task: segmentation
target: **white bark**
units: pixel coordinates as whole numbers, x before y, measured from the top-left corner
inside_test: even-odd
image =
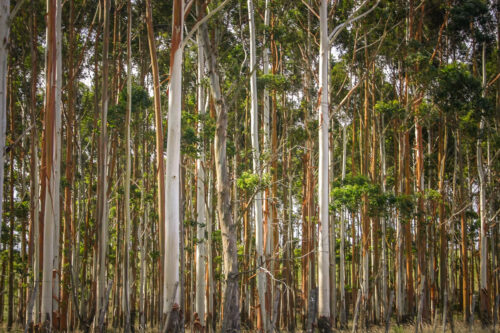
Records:
[[[329,150],[328,129],[329,125],[328,94],[328,70],[329,46],[327,16],[328,14],[327,9],[328,5],[327,0],[322,0],[320,10],[320,63],[319,67],[320,107],[318,115],[319,117],[319,181],[318,185],[319,215],[319,221],[320,225],[319,229],[318,260],[318,287],[319,291],[318,304],[318,313],[319,317],[330,318],[330,305],[329,301],[330,297],[329,247],[328,202],[328,158]]]
[[[270,110],[271,108],[268,89],[265,86],[263,93],[263,143],[263,150],[266,155],[270,155],[271,149],[270,122]],[[265,252],[266,257],[269,257],[274,249],[272,249],[273,240],[272,223],[275,222],[271,220],[273,215],[272,211],[273,207],[270,202],[269,197],[269,190],[264,193],[264,201],[268,208],[265,213],[267,214],[268,228]],[[270,73],[269,50],[269,42],[267,39],[267,32],[265,32],[263,42],[264,46],[263,55],[263,71],[264,75],[268,75]],[[264,25],[268,28],[270,19],[270,13],[269,0],[265,1]],[[269,173],[269,163],[266,163],[263,172],[265,174]],[[271,267],[275,263],[271,262]],[[273,271],[273,266],[270,270]],[[255,37],[255,30],[254,35]]]
[[[344,207],[342,207],[341,212],[341,228],[340,232],[341,236],[340,255],[340,278],[340,324],[342,328],[347,324],[346,312],[345,293],[345,232],[346,234],[345,226],[345,222],[346,212]],[[346,170],[347,146],[346,130],[347,132],[347,125],[343,125],[342,132],[343,137],[342,142],[342,180],[345,180]]]
[[[108,92],[108,62],[109,38],[109,20],[110,0],[104,0],[104,17],[102,75],[101,110],[101,124],[99,141],[98,178],[98,214],[97,218],[98,228],[98,238],[97,257],[95,262],[97,262],[97,293],[96,291],[97,305],[94,320],[94,329],[99,330],[100,317],[105,316],[106,280],[106,258],[108,243],[108,226],[107,181],[108,144],[107,133]]]
[[[45,150],[46,162],[44,176],[46,180],[44,214],[43,265],[41,303],[41,321],[50,329],[52,322],[53,300],[53,287],[57,293],[58,287],[53,282],[53,270],[58,268],[57,263],[57,250],[54,243],[58,241],[59,211],[59,190],[61,147],[60,136],[61,132],[60,127],[61,121],[60,108],[61,68],[60,37],[61,31],[60,26],[61,0],[48,0],[47,5],[48,14],[47,25],[47,57],[46,90],[45,141]]]
[[[183,49],[179,47],[182,40],[183,30],[183,23],[184,1],[174,0],[174,6],[172,40],[171,71],[170,84],[168,100],[168,121],[166,175],[166,190],[165,205],[166,209],[165,232],[165,246],[164,277],[165,285],[163,299],[163,312],[168,313],[174,304],[179,304],[180,300],[179,272],[180,244],[180,150],[181,128],[182,67]],[[176,10],[179,10],[181,14],[177,18],[180,22],[176,20]]]
[[[387,294],[387,261],[386,257],[387,253],[386,244],[386,224],[385,217],[381,217],[382,233],[382,252],[381,256],[382,276],[382,303],[384,317],[388,313]],[[384,122],[384,117],[385,116],[381,115],[380,138],[379,142],[381,162],[382,193],[385,193],[386,189],[386,162],[385,145]]]
[[[212,239],[212,224],[213,226],[212,215],[213,217],[212,210],[213,176],[210,172],[207,176],[208,184],[208,192],[206,208],[207,222],[207,232],[208,236],[207,243],[207,254],[208,272],[207,276],[208,286],[208,290],[206,298],[205,311],[209,318],[213,318],[214,312],[213,296],[214,290],[213,272]],[[210,324],[208,323],[209,330],[210,332]]]
[[[256,59],[255,30],[254,9],[252,0],[248,0],[249,30],[250,28],[250,66],[251,116],[251,139],[253,154],[253,173],[261,176],[260,163],[260,155],[258,131],[258,107],[257,92]],[[263,247],[263,232],[262,209],[262,193],[258,189],[254,199],[254,207],[255,229],[257,261],[257,266],[261,266],[264,264]],[[257,269],[257,286],[259,298],[261,315],[264,331],[267,332],[268,326],[267,314],[265,307],[265,297],[266,287],[265,272],[261,269]]]
[[[4,168],[5,156],[4,157],[5,149],[6,123],[7,93],[7,69],[8,47],[9,28],[10,0],[0,0],[0,232],[2,228],[3,218],[2,208],[3,198]]]
[[[130,130],[132,99],[132,77],[131,68],[132,64],[131,59],[131,22],[132,18],[131,11],[131,0],[129,0],[127,4],[128,17],[127,28],[127,92],[126,127],[125,149],[126,155],[125,195],[125,200],[124,204],[125,210],[125,225],[124,248],[123,278],[122,303],[125,319],[124,327],[126,332],[130,332],[130,271],[129,256],[131,236],[130,227],[131,223],[130,206],[130,193],[131,171],[131,134]]]
[[[195,310],[198,314],[201,326],[205,326],[205,296],[206,282],[205,278],[206,270],[205,271],[207,257],[206,248],[206,237],[205,237],[207,221],[205,217],[205,174],[204,170],[205,158],[204,147],[202,144],[200,151],[200,155],[196,162],[197,176],[197,196],[196,200],[197,206],[197,234],[196,257],[196,283]],[[201,32],[197,31],[198,57],[198,76],[197,80],[198,88],[198,114],[200,118],[198,122],[198,134],[201,138],[203,131],[203,121],[202,116],[206,114],[205,103],[205,91],[202,83],[205,73],[205,64],[203,44],[201,40]]]
[[[481,116],[479,132],[479,137],[477,140],[477,166],[479,182],[479,192],[480,196],[479,201],[479,212],[481,225],[480,230],[480,293],[483,298],[483,293],[487,295],[487,254],[487,232],[488,226],[486,202],[486,181],[483,163],[482,140],[481,136],[483,135],[485,123],[484,122],[484,117]],[[483,56],[483,87],[486,87],[485,59],[485,51],[486,47],[483,43],[482,58]]]
[[[56,146],[54,178],[55,183],[54,192],[54,208],[55,217],[54,224],[54,236],[53,249],[54,253],[53,264],[53,269],[60,273],[60,256],[59,252],[60,238],[60,186],[61,172],[60,168],[61,160],[61,141],[62,127],[61,123],[62,83],[62,36],[61,23],[62,7],[61,0],[57,0],[56,5],[56,55],[57,59],[56,64],[56,98],[55,102],[56,114],[55,122],[56,128]],[[53,311],[58,312],[60,295],[60,274],[54,274],[53,291],[54,298],[52,302]]]

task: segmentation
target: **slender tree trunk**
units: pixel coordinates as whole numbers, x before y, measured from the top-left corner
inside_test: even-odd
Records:
[[[154,35],[152,17],[152,9],[151,0],[146,0],[146,21],[150,54],[153,82],[155,119],[156,133],[156,156],[158,196],[158,217],[159,235],[160,257],[164,259],[165,239],[165,180],[164,157],[164,138],[162,121],[161,100],[159,74],[156,46]],[[160,259],[159,271],[161,275],[159,280],[161,288],[163,288],[163,263]],[[159,289],[159,293],[162,294],[163,290]]]
[[[69,296],[71,285],[70,277],[71,271],[70,263],[72,251],[71,239],[76,230],[72,230],[73,222],[73,203],[72,199],[74,166],[73,157],[73,140],[74,116],[75,112],[74,107],[76,103],[75,98],[75,76],[74,55],[75,47],[74,24],[74,0],[69,3],[70,9],[69,40],[68,65],[68,101],[66,129],[66,147],[65,178],[68,184],[64,189],[64,218],[63,247],[62,272],[61,295],[61,314],[59,326],[63,331],[67,328],[69,305]]]
[[[131,131],[130,127],[132,107],[132,63],[131,59],[132,55],[131,43],[132,35],[132,7],[131,0],[127,1],[127,104],[125,120],[125,129],[126,133],[125,138],[126,169],[125,180],[125,197],[124,201],[125,217],[124,245],[123,262],[123,277],[122,300],[124,315],[124,332],[131,332],[130,303],[130,258],[131,226],[130,199],[131,169]]]
[[[56,236],[56,226],[60,224],[56,221],[60,214],[57,213],[59,197],[59,185],[56,181],[60,166],[58,162],[60,161],[60,140],[58,145],[58,135],[60,135],[60,104],[57,100],[60,96],[58,80],[58,71],[61,67],[58,63],[60,59],[58,48],[58,41],[61,33],[60,26],[57,22],[61,12],[61,5],[60,0],[48,0],[47,5],[48,9],[47,30],[47,54],[45,111],[44,126],[44,134],[45,142],[44,146],[45,164],[45,168],[42,172],[45,179],[44,222],[43,237],[43,265],[42,288],[41,319],[43,324],[44,330],[50,331],[52,327],[53,297],[53,270],[57,268],[57,262],[55,262],[54,251]]]
[[[340,224],[340,254],[339,277],[340,283],[339,287],[340,293],[340,312],[339,316],[340,322],[340,329],[344,328],[347,324],[347,320],[345,292],[345,243],[346,229],[345,222],[347,215],[346,209],[343,206],[341,210]],[[347,124],[343,124],[342,131],[342,168],[341,179],[345,180],[346,173],[347,151]]]
[[[488,218],[486,204],[486,181],[483,163],[483,158],[482,143],[485,130],[484,131],[485,124],[484,117],[481,116],[479,131],[476,147],[478,176],[479,182],[479,213],[481,225],[480,228],[480,275],[479,280],[480,288],[480,317],[484,326],[489,325],[491,320],[490,312],[489,291],[487,280],[488,255],[487,250],[488,245],[487,241],[488,225]],[[482,56],[483,70],[483,88],[486,88],[486,68],[485,59],[486,45],[483,44]]]
[[[202,38],[200,30],[197,30],[198,57],[198,75],[197,79],[198,107],[197,105],[199,119],[198,124],[198,134],[201,138],[200,153],[196,163],[196,170],[197,174],[196,183],[196,202],[197,220],[196,269],[196,289],[195,312],[197,313],[201,326],[205,328],[205,308],[206,278],[205,280],[207,256],[206,247],[206,230],[207,220],[205,216],[205,148],[203,142],[203,130],[204,118],[206,113],[205,92],[205,88],[203,85],[203,80],[205,76],[205,59]],[[201,1],[197,1],[197,14],[201,15]]]
[[[329,128],[328,91],[328,64],[330,51],[328,35],[328,24],[327,20],[328,10],[328,0],[322,0],[320,10],[320,41],[319,90],[320,106],[318,111],[319,131],[319,175],[318,190],[319,212],[319,221],[320,225],[319,229],[318,260],[318,315],[320,319],[318,324],[322,330],[330,330],[330,278],[329,243],[329,196],[328,192],[329,186],[328,174],[329,150],[329,137],[328,132]]]
[[[5,147],[6,127],[7,117],[6,119],[7,101],[7,73],[8,51],[9,24],[10,8],[10,0],[1,0],[0,3],[0,230],[2,229],[3,213],[2,207],[3,201],[4,168],[5,158]]]
[[[107,124],[108,98],[108,73],[109,63],[108,59],[109,41],[109,12],[111,4],[109,0],[104,0],[104,7],[103,11],[104,21],[102,63],[102,81],[101,104],[101,125],[99,139],[98,179],[97,222],[97,226],[98,230],[97,235],[98,240],[97,253],[97,278],[96,301],[96,310],[94,320],[94,329],[101,333],[103,330],[102,324],[104,320],[106,310],[105,306],[106,302],[106,287],[107,281],[106,273],[107,269],[106,258],[108,243],[108,214],[107,195],[108,191],[107,178],[108,147]]]
[[[9,273],[8,280],[8,314],[7,329],[11,331],[14,320],[14,311],[13,306],[14,298],[14,280],[15,276],[14,267],[14,232],[15,226],[14,203],[14,183],[15,179],[14,170],[14,155],[15,149],[11,147],[9,155],[10,162],[9,165],[9,183],[10,187],[9,192],[9,201],[10,205],[9,210],[9,219],[10,223],[9,227],[8,266]],[[10,130],[12,137],[15,137],[15,125],[14,127],[15,120],[13,96],[13,88],[12,83],[8,90],[9,97],[10,121]],[[12,82],[12,69],[10,68],[9,74],[10,78]]]
[[[180,157],[181,121],[182,73],[182,63],[183,51],[181,47],[183,33],[184,0],[174,0],[173,4],[172,29],[172,42],[170,62],[170,86],[168,98],[169,111],[168,116],[168,126],[166,178],[166,195],[165,199],[166,207],[165,234],[164,286],[163,301],[163,314],[170,313],[171,323],[167,323],[169,331],[177,331],[180,311],[178,307],[180,303],[179,265],[180,255],[179,251],[180,233]]]
[[[250,28],[250,69],[251,111],[251,132],[253,174],[261,175],[260,164],[260,154],[258,130],[258,118],[257,79],[255,33],[255,27],[253,1],[248,0],[249,30]],[[257,286],[259,301],[259,307],[261,318],[262,327],[258,328],[268,333],[269,327],[268,314],[266,310],[266,277],[265,273],[260,267],[265,265],[264,252],[263,227],[262,218],[262,193],[258,188],[254,198],[255,237],[256,244]],[[268,223],[268,231],[270,229]],[[267,242],[269,245],[269,238]]]
[[[206,52],[211,89],[212,94],[216,110],[216,130],[214,146],[215,148],[215,166],[217,178],[216,184],[217,200],[217,211],[222,233],[224,274],[223,278],[226,282],[226,286],[224,290],[222,332],[232,332],[240,330],[240,313],[238,301],[238,268],[236,234],[236,225],[232,219],[230,204],[230,191],[227,164],[226,147],[227,125],[227,111],[224,99],[220,88],[219,77],[213,46],[210,44],[206,24],[201,25],[204,48]]]

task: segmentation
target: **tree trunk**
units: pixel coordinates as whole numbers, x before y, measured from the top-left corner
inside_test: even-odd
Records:
[[[180,289],[179,281],[180,239],[180,151],[181,130],[182,66],[183,51],[181,47],[183,33],[184,0],[175,0],[173,4],[172,29],[172,44],[170,62],[170,82],[168,98],[169,109],[168,114],[168,126],[166,180],[166,191],[165,250],[164,271],[163,314],[170,313],[172,323],[167,323],[169,331],[176,330],[179,324],[174,322],[179,319]]]
[[[317,325],[324,326],[319,329],[329,330],[330,324],[330,278],[329,243],[329,195],[328,191],[329,187],[328,173],[329,151],[329,137],[328,132],[329,128],[328,91],[328,63],[330,51],[328,35],[328,24],[327,20],[328,10],[328,0],[322,0],[320,10],[320,48],[319,83],[320,107],[318,111],[319,131],[319,175],[318,190],[319,212],[319,219],[318,268],[318,315],[320,319]]]
[[[476,146],[478,178],[479,178],[479,213],[481,225],[480,228],[480,275],[479,280],[480,288],[480,317],[484,326],[489,325],[491,320],[490,313],[489,290],[487,282],[487,269],[488,261],[487,244],[488,221],[486,203],[486,182],[483,161],[482,142],[485,130],[484,131],[485,124],[484,117],[481,115],[479,134]],[[486,70],[485,57],[486,47],[483,43],[482,57],[483,61],[483,87],[486,87]]]
[[[206,230],[207,220],[205,216],[205,148],[203,141],[203,130],[204,118],[206,113],[205,92],[205,88],[203,85],[203,80],[205,76],[205,59],[202,38],[200,30],[197,30],[198,57],[198,74],[197,81],[198,103],[197,107],[199,120],[198,121],[198,134],[201,139],[199,158],[196,161],[196,171],[197,175],[196,182],[196,208],[197,216],[196,273],[196,279],[195,312],[197,313],[201,326],[205,328],[205,308],[206,278],[205,280],[207,255],[206,248]],[[201,15],[201,3],[197,0],[197,14]]]
[[[0,3],[0,230],[2,229],[3,213],[2,209],[3,199],[4,178],[5,148],[6,127],[7,93],[7,73],[8,51],[9,24],[10,8],[10,0],[1,0]]]
[[[131,331],[130,305],[130,257],[131,225],[130,200],[131,168],[131,131],[130,127],[132,107],[132,74],[131,70],[132,64],[131,60],[132,54],[131,44],[132,34],[131,30],[132,24],[132,9],[131,0],[127,1],[127,104],[125,120],[125,129],[126,133],[125,138],[126,168],[125,180],[124,184],[125,188],[125,196],[124,200],[125,218],[124,244],[123,263],[123,277],[122,300],[124,315],[124,331],[128,333]]]
[[[255,27],[253,1],[248,0],[249,29],[250,31],[250,61],[249,65],[250,69],[251,111],[250,110],[251,120],[252,163],[254,174],[261,176],[260,163],[260,154],[258,130],[259,130],[258,123],[257,77],[256,58],[255,33]],[[259,307],[261,318],[262,327],[257,327],[265,332],[268,332],[269,328],[268,316],[266,306],[266,277],[265,273],[260,267],[265,265],[262,214],[262,192],[258,188],[253,201],[254,208],[255,228],[257,278],[257,287],[259,299]],[[268,223],[268,231],[270,229]],[[269,238],[267,242],[269,245]]]
[[[60,26],[57,22],[61,12],[61,5],[60,0],[48,0],[47,39],[46,98],[44,125],[44,143],[45,167],[42,172],[45,179],[44,222],[43,237],[43,264],[42,287],[41,320],[44,329],[50,331],[52,327],[53,297],[53,270],[57,268],[57,262],[55,262],[54,251],[56,236],[56,226],[60,224],[56,221],[59,216],[57,212],[59,197],[59,185],[56,181],[60,166],[60,140],[58,146],[58,135],[60,135],[60,104],[57,100],[61,95],[57,91],[60,86],[58,82],[58,71],[61,67],[58,63],[60,59],[58,47],[58,41],[61,33]]]
[[[225,292],[224,290],[222,332],[234,332],[240,330],[240,323],[238,298],[238,268],[236,234],[236,225],[232,219],[230,204],[230,193],[229,180],[227,166],[226,146],[227,126],[227,111],[225,103],[220,87],[218,70],[216,64],[216,60],[213,47],[210,43],[206,24],[201,25],[204,48],[207,54],[207,61],[212,95],[216,110],[216,130],[214,146],[215,146],[215,166],[217,178],[216,184],[217,200],[217,211],[222,233],[224,274],[223,278],[226,282]]]
[[[152,9],[151,0],[146,0],[146,21],[150,54],[153,81],[154,103],[155,116],[156,136],[156,156],[158,196],[158,214],[159,238],[160,258],[164,258],[165,240],[165,185],[164,152],[164,138],[162,121],[161,100],[159,74],[156,46],[154,35],[152,17]],[[163,264],[162,260],[159,260],[160,284],[160,288],[163,288]],[[162,294],[162,289],[160,289],[158,293]],[[164,306],[162,302],[160,306]]]
[[[107,300],[106,293],[106,273],[107,269],[106,258],[108,243],[108,214],[107,195],[108,191],[107,178],[108,148],[107,123],[108,101],[108,75],[109,25],[109,12],[111,4],[109,0],[104,0],[104,7],[103,11],[104,21],[102,63],[102,81],[101,104],[101,125],[99,139],[98,177],[97,210],[97,226],[98,230],[97,235],[98,240],[97,253],[97,271],[96,310],[94,320],[94,329],[99,332],[104,331],[101,325],[104,321]]]

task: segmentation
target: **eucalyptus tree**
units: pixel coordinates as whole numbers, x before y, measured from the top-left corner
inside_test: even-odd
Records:
[[[126,156],[125,193],[124,203],[125,213],[125,225],[123,274],[123,304],[125,332],[131,332],[130,304],[130,252],[131,224],[130,201],[131,166],[131,131],[130,127],[132,108],[132,50],[131,46],[132,32],[132,7],[131,0],[127,1],[127,104],[125,120],[125,152]]]
[[[2,0],[0,3],[0,231],[2,227],[3,215],[2,211],[3,197],[4,171],[5,155],[5,147],[6,125],[7,117],[6,119],[7,101],[7,73],[8,51],[10,8],[10,0]]]
[[[166,154],[167,161],[166,170],[166,188],[165,205],[166,209],[165,232],[165,259],[163,268],[165,283],[163,294],[163,310],[164,314],[172,311],[173,315],[177,316],[178,311],[177,307],[180,300],[179,270],[180,222],[180,154],[182,86],[182,67],[183,49],[181,45],[183,37],[184,5],[184,0],[175,0],[173,4],[172,25],[172,38],[170,58],[170,81],[168,99],[169,110],[168,115],[167,147]],[[174,327],[170,327],[169,330],[177,330],[177,323],[173,323]]]
[[[41,190],[45,192],[45,198],[43,210],[43,265],[41,299],[41,321],[44,329],[50,331],[52,327],[53,301],[53,294],[59,285],[54,285],[53,271],[57,268],[58,263],[55,257],[54,249],[59,231],[58,211],[59,205],[59,188],[58,175],[60,171],[60,160],[61,148],[60,144],[61,108],[61,95],[60,91],[61,69],[61,27],[60,23],[62,10],[60,0],[47,0],[47,6],[48,12],[47,29],[46,86],[44,128],[44,159],[45,163],[42,167],[42,174],[45,181],[45,188]]]
[[[252,164],[254,174],[261,175],[260,164],[259,129],[258,120],[259,119],[258,110],[257,81],[255,27],[253,0],[248,0],[249,29],[250,33],[250,61],[249,65],[250,75],[250,91],[251,109],[250,113],[251,119]],[[263,231],[262,208],[262,193],[258,188],[254,198],[255,235],[257,262],[257,286],[260,304],[259,309],[264,332],[267,332],[269,328],[268,314],[266,312],[266,275],[262,267],[264,264],[264,248]]]
[[[94,319],[94,329],[100,332],[104,330],[104,319],[106,314],[107,300],[106,294],[107,268],[108,231],[108,171],[108,143],[107,126],[108,104],[108,82],[109,62],[108,58],[109,50],[109,33],[110,19],[109,17],[111,4],[109,0],[104,0],[103,11],[103,24],[104,28],[103,35],[102,60],[102,70],[100,124],[100,129],[98,149],[99,155],[98,161],[97,222],[98,234],[97,275],[96,306],[96,311]]]
[[[205,147],[202,139],[199,155],[196,161],[196,171],[197,175],[196,182],[196,194],[197,232],[196,237],[197,241],[196,250],[196,293],[195,310],[198,315],[201,327],[205,327],[206,287],[206,282],[205,278],[206,272],[207,252],[206,227],[208,219],[205,213],[206,209],[205,194],[205,184],[207,179],[205,169]],[[197,72],[197,94],[198,102],[197,109],[199,118],[198,125],[198,136],[202,137],[203,131],[203,120],[206,113],[206,104],[205,87],[203,83],[205,76],[205,54],[202,39],[201,32],[198,28],[196,39],[198,46],[197,62],[198,67]],[[196,6],[198,15],[200,15],[201,9],[201,2],[197,1]]]
[[[223,300],[223,312],[222,331],[227,332],[240,331],[240,321],[238,279],[237,236],[236,224],[232,217],[230,206],[230,194],[229,179],[227,167],[227,109],[220,85],[220,77],[215,54],[215,45],[210,42],[207,25],[204,23],[200,26],[203,42],[203,46],[206,52],[208,70],[212,97],[214,101],[216,114],[216,128],[214,146],[215,160],[217,204],[217,213],[222,233],[224,273],[225,286]]]
[[[318,256],[318,314],[320,318],[319,326],[330,327],[330,272],[329,239],[329,179],[328,175],[329,155],[329,132],[328,87],[328,65],[330,52],[328,30],[328,0],[322,0],[320,8],[320,52],[319,57],[320,61],[319,66],[319,108],[318,112],[319,128],[319,179],[318,183],[319,217],[320,226],[319,231]]]

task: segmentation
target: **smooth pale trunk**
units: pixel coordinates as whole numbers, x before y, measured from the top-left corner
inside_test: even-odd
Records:
[[[329,251],[328,198],[328,155],[329,151],[328,128],[329,124],[328,103],[328,63],[329,47],[327,17],[327,0],[322,0],[320,11],[320,64],[319,68],[320,92],[319,127],[319,177],[318,190],[319,212],[319,221],[320,225],[319,230],[318,259],[318,287],[319,291],[318,302],[318,317],[330,318],[330,294]]]
[[[337,309],[337,292],[336,283],[337,285],[336,276],[336,237],[335,228],[336,218],[337,218],[336,214],[331,214],[329,217],[330,222],[329,229],[330,227],[329,238],[329,262],[332,263],[329,267],[330,269],[330,289],[331,293],[330,304],[332,324],[335,325]],[[329,173],[329,179],[334,179],[335,155],[334,157],[335,146],[335,142],[332,134],[329,134],[330,139],[329,156]],[[328,182],[328,192],[332,190],[331,182]],[[332,128],[333,126],[333,118],[331,121]]]
[[[5,159],[4,155],[5,149],[6,125],[7,91],[7,69],[8,47],[9,28],[8,23],[10,12],[10,0],[0,0],[0,232],[2,228],[3,218],[2,208],[3,198],[4,168]]]
[[[263,149],[265,154],[269,154],[271,152],[270,125],[270,101],[268,87],[264,87],[263,96],[263,129],[264,133],[263,138]],[[265,212],[267,214],[268,228],[267,237],[264,251],[267,258],[271,255],[273,241],[272,222],[273,224],[272,218],[273,214],[272,211],[273,207],[269,199],[269,191],[264,191],[264,201],[268,208]],[[263,71],[264,75],[268,75],[270,72],[269,50],[268,41],[265,32],[263,39],[264,48],[263,53]],[[269,0],[265,1],[264,25],[268,28],[270,19],[270,13]],[[266,163],[263,172],[265,174],[269,173],[269,163]],[[274,261],[272,261],[270,266],[274,266]],[[272,267],[270,271],[274,271]],[[255,37],[255,30],[254,35]]]
[[[258,111],[257,88],[256,63],[255,28],[253,0],[248,0],[248,8],[250,35],[250,75],[251,107],[251,133],[253,173],[261,176],[260,163],[260,155],[258,131]],[[264,266],[263,245],[263,229],[262,206],[262,194],[259,190],[255,195],[254,200],[255,236],[256,241],[257,267]],[[265,306],[266,278],[264,271],[261,269],[257,269],[257,286],[260,304],[260,309],[264,331],[267,331],[268,322],[267,321],[267,315]]]
[[[179,304],[180,300],[179,269],[180,249],[180,160],[181,120],[182,74],[182,63],[183,51],[179,43],[182,39],[183,15],[176,13],[176,10],[183,14],[183,1],[174,1],[173,30],[173,39],[172,46],[170,87],[168,98],[168,121],[166,173],[166,191],[165,204],[166,210],[165,233],[165,249],[164,273],[165,285],[163,299],[163,312],[168,313],[174,304]]]
[[[56,126],[56,147],[54,180],[56,185],[54,188],[54,198],[57,198],[54,202],[55,209],[54,232],[53,252],[54,251],[53,267],[58,273],[54,275],[53,290],[54,298],[52,303],[53,311],[58,313],[60,294],[60,273],[60,256],[59,252],[60,236],[60,188],[61,172],[60,168],[61,160],[61,139],[62,129],[61,120],[62,72],[62,38],[61,23],[62,7],[61,0],[57,0],[56,5],[56,55],[57,59],[56,64],[56,98],[55,102],[56,114],[55,122]]]
[[[345,224],[346,212],[344,207],[342,207],[341,212],[341,228],[340,232],[341,236],[340,255],[340,278],[340,324],[343,328],[347,323],[346,313],[345,292],[345,235],[346,231],[345,228]],[[347,140],[346,136],[347,126],[345,123],[342,129],[343,142],[342,155],[342,180],[345,180],[346,170],[347,148]]]
[[[142,218],[139,229],[140,245],[140,281],[139,290],[140,298],[139,296],[140,317],[139,321],[140,325],[140,331],[145,331],[146,327],[145,318],[145,306],[146,284],[146,274],[147,262],[146,255],[147,249],[148,217],[149,205],[147,205]],[[144,197],[144,190],[142,190],[141,196]]]
[[[481,116],[479,132],[479,137],[476,144],[477,154],[477,166],[479,182],[479,211],[481,227],[480,228],[480,277],[479,282],[480,288],[480,309],[481,313],[480,315],[484,323],[489,321],[488,294],[487,275],[487,235],[488,227],[486,201],[486,182],[482,152],[482,137],[484,134],[484,128],[485,126],[483,117]],[[483,59],[483,87],[486,87],[485,52],[486,47],[483,43],[482,57]]]
[[[206,239],[205,235],[207,222],[205,216],[205,174],[204,170],[205,158],[204,147],[201,146],[199,157],[196,162],[197,178],[197,195],[196,199],[197,209],[197,230],[196,261],[196,282],[195,311],[197,312],[201,325],[205,327],[205,303],[206,281],[205,277],[206,259]],[[198,76],[197,80],[198,88],[198,114],[200,118],[198,122],[198,135],[202,138],[204,117],[205,113],[205,96],[202,81],[204,77],[204,54],[203,45],[201,39],[201,34],[199,30],[197,33],[198,51]]]
[[[403,294],[403,287],[404,283],[403,278],[403,233],[401,220],[399,210],[396,213],[396,233],[397,237],[396,262],[396,305],[398,320],[401,320],[403,315],[405,314]],[[402,178],[401,176],[403,168],[402,167],[403,145],[401,136],[400,135],[399,146],[399,174],[400,180],[395,180],[400,182],[399,187],[401,190],[402,186]]]
[[[230,331],[231,332],[240,330],[240,320],[238,276],[237,243],[236,227],[234,223],[230,209],[230,196],[228,184],[229,180],[227,166],[226,144],[227,134],[227,112],[224,99],[221,92],[218,69],[216,63],[216,58],[209,39],[206,24],[200,26],[204,47],[207,54],[207,61],[212,95],[215,105],[217,118],[216,125],[216,133],[214,141],[214,152],[216,177],[217,209],[217,214],[221,227],[222,237],[224,273],[223,278],[225,281],[223,295],[222,332]]]
[[[131,69],[132,65],[131,60],[131,22],[132,18],[131,13],[131,0],[129,0],[127,4],[128,17],[127,28],[127,94],[126,125],[126,136],[125,141],[126,163],[125,188],[125,200],[124,204],[125,212],[125,226],[124,249],[124,261],[122,275],[123,273],[122,304],[126,322],[124,324],[126,333],[130,331],[130,268],[129,257],[131,236],[130,227],[131,223],[130,206],[130,193],[131,171],[131,135],[130,130],[132,99],[132,76]]]
[[[382,256],[381,260],[382,272],[382,305],[384,317],[388,313],[387,302],[387,279],[386,238],[386,224],[385,217],[381,216],[382,236]],[[384,118],[381,114],[380,138],[379,142],[381,163],[382,190],[382,193],[385,193],[386,189],[386,161],[385,146],[384,123]]]
[[[97,216],[98,228],[98,238],[97,257],[94,261],[98,266],[94,266],[97,271],[97,290],[96,294],[97,302],[96,313],[94,319],[94,329],[100,330],[99,326],[101,317],[105,316],[105,309],[104,309],[106,293],[106,258],[108,243],[108,215],[107,192],[108,187],[107,180],[108,145],[107,128],[108,96],[108,68],[109,32],[109,18],[110,0],[104,0],[104,22],[102,63],[102,82],[101,105],[101,132],[99,138],[98,180],[98,212]]]
[[[212,204],[213,182],[213,178],[212,173],[208,173],[207,177],[208,183],[208,194],[206,207],[207,223],[207,232],[208,236],[207,243],[207,264],[208,268],[207,277],[207,287],[205,310],[206,314],[212,319],[214,314],[213,296],[214,290],[213,273],[212,240],[212,226],[214,221],[212,221]],[[208,330],[210,331],[211,326],[208,322]]]
[[[61,66],[57,63],[61,60],[59,48],[60,44],[60,27],[58,23],[61,7],[60,0],[48,0],[47,5],[48,12],[47,25],[47,53],[46,86],[45,145],[46,165],[44,175],[46,180],[44,214],[43,265],[41,303],[41,320],[49,329],[52,325],[53,297],[53,287],[57,290],[57,283],[54,287],[53,270],[58,268],[56,258],[55,243],[58,239],[58,233],[56,228],[59,224],[58,220],[59,196],[59,185],[57,181],[60,176],[60,124],[60,74]]]
[[[33,230],[33,276],[37,278],[40,274],[40,244],[39,215],[40,206],[39,199],[39,192],[40,188],[39,183],[39,165],[38,152],[36,147],[33,154],[34,159],[33,164],[34,167],[33,174],[34,183],[32,184],[34,193],[34,203]],[[40,293],[38,286],[38,282],[34,278],[34,288],[33,292],[35,292],[34,299],[35,300],[33,308],[31,310],[31,317],[34,322],[38,322],[38,316],[40,312],[40,303],[38,302]]]

